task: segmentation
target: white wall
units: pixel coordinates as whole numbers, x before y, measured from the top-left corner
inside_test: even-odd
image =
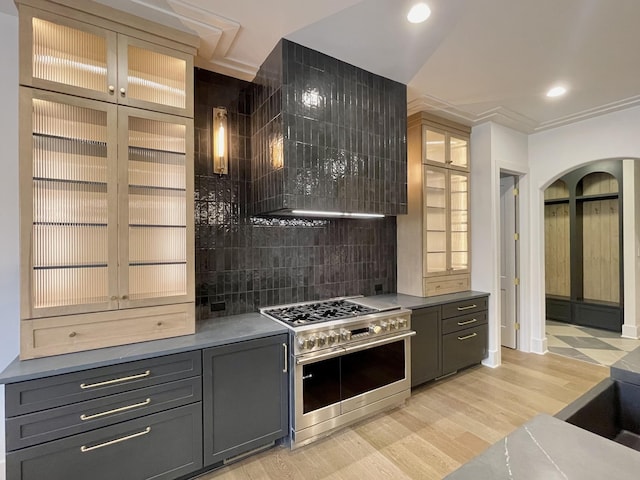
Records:
[[[18,256],[19,252],[18,235],[18,61],[18,26],[17,17],[0,13],[0,56],[2,63],[0,70],[0,203],[1,220],[0,237],[0,317],[2,324],[0,328],[0,371],[18,355],[19,345],[19,273]],[[0,480],[5,478],[5,459],[4,406],[4,388],[0,386]]]
[[[530,263],[532,338],[544,338],[544,224],[543,191],[554,179],[582,164],[597,160],[615,158],[640,158],[640,108],[636,107],[535,134],[529,136],[530,191],[529,191],[531,236]],[[628,295],[625,299],[625,305],[633,315],[635,310],[636,295]],[[632,263],[629,258],[624,262],[626,275],[626,268],[636,270],[638,258],[634,255]],[[540,352],[541,344],[534,351]]]
[[[471,210],[472,254],[472,289],[490,292],[489,305],[489,354],[484,364],[488,366],[497,366],[501,364],[500,339],[500,328],[501,322],[499,305],[500,285],[500,172],[516,174],[520,176],[520,191],[527,194],[529,182],[527,174],[528,152],[527,136],[503,126],[489,122],[472,128],[471,149]],[[521,307],[520,315],[522,328],[530,323],[523,318],[526,312],[525,306],[528,302],[528,295],[522,295],[522,291],[525,291],[528,265],[524,259],[528,258],[528,208],[521,208],[519,222],[519,230],[524,241],[520,241],[520,255],[522,259],[520,274],[523,280],[521,287]],[[521,350],[530,351],[528,342],[521,343]]]

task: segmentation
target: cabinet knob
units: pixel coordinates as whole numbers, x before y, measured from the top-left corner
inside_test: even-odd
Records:
[[[76,336],[78,334],[74,331],[73,331],[69,333],[69,337],[72,338]]]
[[[112,94],[115,92],[115,86],[111,85],[109,85],[108,88],[109,93]]]
[[[119,298],[116,296],[112,296],[110,297],[111,301],[115,301]]]
[[[163,322],[162,321],[158,321],[157,323],[157,327],[158,325],[159,327],[163,325]]]
[[[120,87],[120,92],[121,96],[123,96],[124,97],[126,93],[126,91],[124,87],[122,87],[121,89]]]
[[[129,296],[128,298],[128,295],[124,295],[120,298],[123,300],[128,300]]]

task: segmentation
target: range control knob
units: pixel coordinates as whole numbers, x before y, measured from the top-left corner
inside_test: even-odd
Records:
[[[390,330],[393,330],[398,328],[398,323],[396,319],[392,319],[391,321],[390,319],[389,326]]]
[[[328,335],[327,341],[328,345],[332,345],[332,344],[336,343],[338,335],[337,334],[335,331],[330,331]]]
[[[307,348],[313,348],[316,344],[316,337],[312,335],[313,336],[308,337],[307,339],[309,347]]]
[[[382,329],[383,328],[379,325],[370,325],[369,328],[369,332],[372,333],[377,334],[381,333]]]
[[[351,333],[350,331],[345,329],[341,329],[340,334],[341,339],[344,341],[349,341],[351,338]]]
[[[382,321],[380,322],[380,326],[383,332],[384,330],[385,332],[389,330],[389,326],[387,322]]]
[[[323,333],[320,333],[317,338],[317,346],[320,347],[324,346],[326,342],[327,338],[327,335]]]
[[[307,338],[303,337],[298,337],[297,341],[300,349],[303,350],[307,348],[308,348],[308,342]]]
[[[401,328],[406,328],[408,324],[408,322],[406,318],[399,318],[398,321],[398,327]]]

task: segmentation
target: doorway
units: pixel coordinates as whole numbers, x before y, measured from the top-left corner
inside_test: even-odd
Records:
[[[501,172],[500,177],[500,302],[501,345],[517,350],[518,344],[519,320],[518,315],[518,288],[519,284],[518,273],[519,268],[518,247],[519,236],[518,229],[518,176]]]

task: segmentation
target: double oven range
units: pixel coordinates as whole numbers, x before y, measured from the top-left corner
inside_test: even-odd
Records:
[[[347,297],[315,302],[307,302],[259,309],[261,313],[289,327],[289,347],[291,448],[302,446],[336,429],[379,411],[401,404],[410,396],[411,366],[410,337],[415,334],[410,325],[411,311],[392,305],[387,305],[361,297]]]

